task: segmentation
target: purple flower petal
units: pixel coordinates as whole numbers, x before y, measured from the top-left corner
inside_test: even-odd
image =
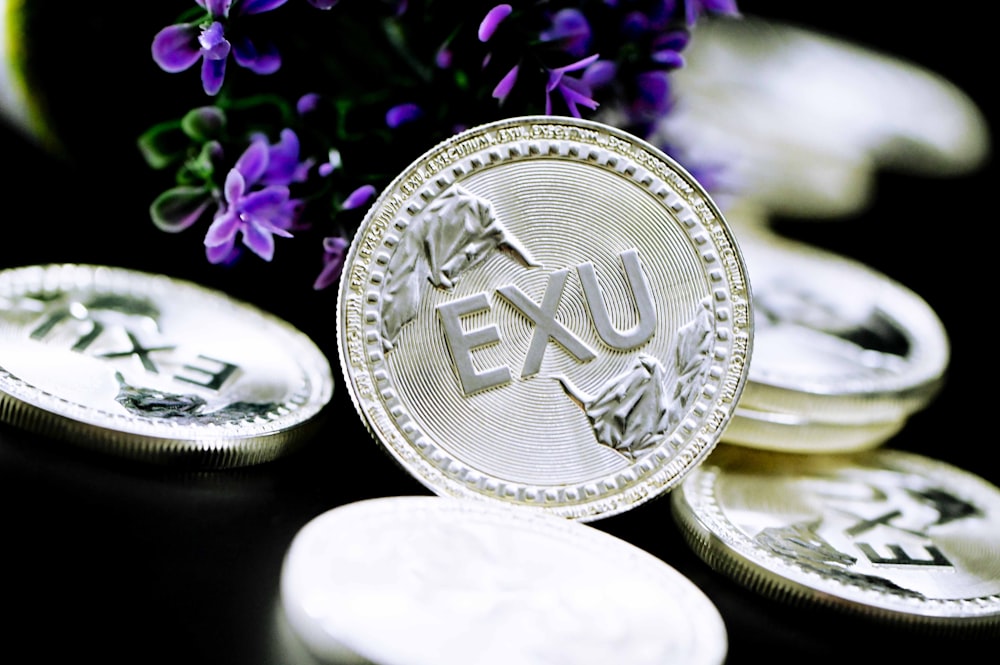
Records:
[[[492,96],[498,99],[502,102],[508,96],[516,82],[519,72],[519,65],[515,65],[498,83],[492,92]]]
[[[636,101],[634,110],[639,113],[656,117],[661,116],[669,110],[671,103],[671,89],[668,74],[663,71],[650,71],[638,75],[636,79],[639,87],[639,96]]]
[[[289,199],[289,189],[283,186],[274,185],[248,193],[242,198],[240,208],[245,215],[266,220],[272,217],[277,217],[281,211],[283,206]]]
[[[183,24],[169,26],[159,31],[154,37],[151,48],[153,59],[160,68],[169,73],[176,73],[186,70],[195,64],[201,56],[201,49],[198,39],[200,32],[198,26],[191,24]]]
[[[232,205],[241,200],[246,187],[246,181],[242,173],[235,168],[229,171],[226,178],[224,186],[224,195],[227,202]]]
[[[596,53],[592,55],[574,62],[570,64],[553,70],[553,71],[564,72],[576,71],[582,69],[584,69],[599,59],[599,54]]]
[[[243,244],[265,261],[272,261],[275,247],[274,239],[272,234],[254,224],[247,224],[243,230]]]
[[[567,8],[559,11],[553,16],[551,29],[542,31],[539,36],[542,40],[548,42],[556,42],[568,53],[578,57],[586,51],[591,35],[591,28],[585,16],[579,9]]]
[[[265,172],[268,166],[269,152],[267,140],[263,135],[255,135],[249,145],[237,160],[234,169],[240,173],[248,183],[252,184],[257,182]]]
[[[683,67],[685,62],[684,57],[679,53],[675,51],[667,49],[668,50],[654,51],[651,55],[651,59],[655,62],[663,65],[671,69],[675,69]]]
[[[317,8],[322,10],[326,10],[330,9],[337,4],[339,0],[308,0],[311,5]]]
[[[580,79],[593,88],[597,88],[602,87],[614,81],[617,74],[617,63],[610,60],[597,60],[587,67]]]
[[[232,212],[224,212],[215,218],[206,233],[204,243],[206,247],[215,247],[227,244],[232,245],[234,239],[242,224],[238,216]]]
[[[219,245],[217,246],[206,246],[206,257],[211,264],[224,264],[229,265],[234,263],[239,258],[240,254],[239,249],[235,247],[235,241]]]
[[[447,69],[451,67],[453,59],[453,53],[448,44],[446,43],[439,48],[435,55],[435,65],[441,69]]]
[[[347,197],[341,207],[344,210],[357,208],[369,203],[376,193],[376,188],[369,184],[357,188]]]
[[[235,0],[196,0],[197,3],[205,8],[210,13],[213,18],[224,18],[228,17],[231,6]]]
[[[270,147],[268,153],[267,167],[260,179],[261,184],[268,184],[287,185],[294,181],[304,181],[307,174],[302,172],[299,168],[299,157],[300,145],[298,137],[293,130],[286,128],[281,131],[279,141]]]
[[[202,54],[205,59],[218,60],[223,60],[228,57],[231,47],[230,43],[225,37],[224,28],[222,24],[216,21],[212,23],[206,28],[202,30],[198,37],[198,41],[200,45]]]
[[[305,115],[314,111],[318,108],[321,98],[319,94],[315,93],[308,93],[301,96],[297,101],[296,106],[296,110],[299,115]]]
[[[482,20],[478,30],[478,37],[481,42],[487,42],[493,35],[501,23],[511,14],[513,10],[511,4],[498,4],[491,9]]]
[[[342,165],[342,159],[340,153],[337,149],[334,148],[329,150],[327,161],[323,163],[318,167],[318,171],[321,176],[327,176]]]
[[[205,58],[202,62],[201,77],[204,92],[208,95],[211,96],[217,95],[221,88],[224,81],[227,60],[223,59],[215,60]]]
[[[241,15],[247,15],[263,13],[270,11],[286,3],[288,0],[244,0],[237,6],[237,13]]]
[[[591,109],[597,109],[598,103],[591,96],[591,92],[588,86],[580,81],[569,77],[565,77],[558,88],[571,113],[575,117],[580,117],[580,113],[577,106],[581,105]]]
[[[323,242],[324,254],[324,266],[320,274],[313,283],[314,290],[322,290],[337,280],[341,273],[348,243],[345,238],[337,236],[324,238]]]
[[[422,111],[418,105],[411,103],[403,103],[395,106],[389,109],[386,114],[385,119],[386,124],[391,128],[396,128],[404,124],[412,121],[422,116]]]
[[[254,43],[244,37],[235,41],[232,47],[234,60],[237,64],[258,74],[263,75],[271,74],[280,69],[282,61],[281,56],[274,44],[269,42],[265,43],[262,48],[258,48]]]

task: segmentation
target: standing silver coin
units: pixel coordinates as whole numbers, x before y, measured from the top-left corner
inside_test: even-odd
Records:
[[[333,382],[329,361],[305,334],[282,320],[245,303],[187,281],[113,267],[68,264],[13,268],[0,272],[0,412],[7,423],[104,452],[144,461],[208,468],[245,466],[274,459],[303,441],[332,396]]]
[[[664,561],[599,529],[534,509],[436,497],[390,497],[362,501],[335,508],[312,519],[296,534],[284,558],[280,582],[281,609],[294,640],[323,663],[377,663],[381,665],[540,665],[549,663],[656,665],[722,665],[728,650],[727,628],[714,604],[697,586]]]
[[[673,514],[695,552],[712,566],[758,592],[794,604],[806,603],[936,634],[1000,634],[1000,490],[982,478],[937,460],[885,447],[853,453],[792,455],[723,444],[671,494]]]
[[[752,317],[747,271],[737,243],[716,205],[698,182],[662,152],[627,133],[596,122],[545,116],[516,118],[470,129],[432,148],[398,176],[371,207],[348,250],[338,300],[338,345],[342,367],[354,404],[372,433],[405,469],[438,494],[537,506],[569,518],[591,520],[619,513],[671,489],[712,450],[729,421],[746,382],[752,342]]]

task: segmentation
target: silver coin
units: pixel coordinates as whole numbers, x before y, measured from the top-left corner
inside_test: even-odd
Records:
[[[973,474],[940,461],[887,447],[847,454],[825,455],[793,455],[720,444],[708,459],[670,494],[673,514],[693,549],[711,566],[759,593],[798,605],[804,603],[939,634],[1000,634],[1000,489]]]
[[[768,412],[739,407],[721,438],[722,442],[769,450],[796,453],[825,453],[848,452],[876,447],[884,444],[901,431],[908,421],[904,418],[890,421],[859,424],[845,424],[813,421],[795,414]]]
[[[369,499],[335,508],[312,519],[295,536],[286,553],[280,577],[281,606],[290,630],[321,662],[423,665],[591,663],[718,665],[724,661],[729,645],[723,619],[709,598],[686,577],[657,557],[594,527],[532,508],[440,497],[403,497]]]
[[[985,115],[961,89],[935,72],[899,58],[836,37],[745,14],[740,20],[704,20],[685,54],[686,63],[670,80],[680,102],[660,122],[659,131],[668,144],[681,146],[695,163],[726,164],[723,176],[732,189],[766,207],[771,213],[798,218],[826,218],[856,213],[870,204],[877,172],[882,169],[937,177],[967,173],[985,164],[990,154],[990,129]]]
[[[671,488],[714,447],[743,391],[752,343],[752,314],[745,263],[728,225],[704,189],[665,154],[625,132],[592,121],[545,116],[511,119],[470,129],[430,149],[395,179],[369,210],[348,251],[337,304],[340,363],[355,406],[377,441],[408,471],[437,494],[538,506],[567,517],[590,520],[622,512]]]
[[[753,282],[755,314],[755,343],[748,382],[740,406],[762,412],[791,414],[816,423],[879,425],[902,420],[928,405],[941,390],[950,358],[950,342],[942,321],[926,301],[910,289],[873,268],[842,255],[780,236],[759,225],[735,223]]]
[[[332,396],[333,382],[329,361],[307,336],[289,324],[253,306],[191,282],[114,267],[66,264],[12,268],[0,272],[0,412],[7,423],[103,452],[151,462],[214,468],[242,466],[274,459],[303,442]]]

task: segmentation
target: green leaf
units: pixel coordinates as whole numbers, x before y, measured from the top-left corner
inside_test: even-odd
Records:
[[[153,223],[161,230],[173,233],[179,232],[191,226],[206,214],[213,200],[211,188],[205,186],[199,187],[182,186],[170,189],[159,195],[150,206],[150,213]]]
[[[190,141],[181,128],[181,123],[175,120],[157,124],[139,136],[137,143],[140,152],[145,160],[153,169],[161,170],[184,159]]]

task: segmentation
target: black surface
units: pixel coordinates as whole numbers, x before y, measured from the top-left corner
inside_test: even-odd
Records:
[[[338,505],[368,497],[428,493],[378,449],[354,411],[336,362],[335,289],[316,293],[308,287],[319,265],[283,266],[302,275],[276,282],[269,266],[248,263],[233,271],[208,267],[198,250],[199,236],[169,236],[154,229],[145,213],[153,191],[142,168],[119,161],[114,149],[95,153],[84,164],[62,164],[13,133],[2,135],[4,227],[0,242],[0,268],[37,263],[68,262],[118,265],[193,279],[250,301],[290,321],[313,338],[334,363],[337,385],[328,423],[306,447],[286,459],[246,470],[194,475],[128,464],[83,452],[0,425],[0,595],[6,610],[0,656],[2,662],[197,663],[277,664],[294,662],[275,638],[273,617],[281,559],[294,534],[311,518]],[[865,261],[921,294],[945,322],[953,347],[947,384],[936,400],[887,445],[935,457],[1000,483],[995,454],[995,231],[996,170],[991,163],[961,179],[880,174],[873,206],[853,217],[826,222],[786,224],[789,233]],[[771,602],[710,570],[681,540],[665,500],[657,500],[594,525],[644,548],[690,577],[720,608],[729,631],[729,664],[765,661],[813,663],[928,662],[941,655],[964,658],[998,653],[1000,641],[929,637],[859,619]],[[864,17],[843,3],[743,2],[744,11],[798,23],[872,46],[943,74],[971,95],[990,119],[995,117],[989,77],[980,64],[989,48],[987,20],[967,7],[961,14],[918,10],[908,3],[880,3],[884,14]]]

